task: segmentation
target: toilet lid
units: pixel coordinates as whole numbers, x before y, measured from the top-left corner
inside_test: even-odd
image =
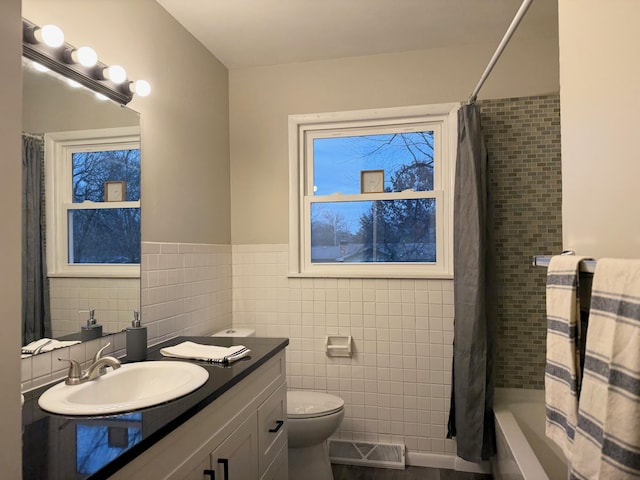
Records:
[[[322,392],[310,391],[287,391],[287,414],[288,418],[307,418],[323,416],[331,414],[341,410],[344,406],[344,401],[340,397]]]

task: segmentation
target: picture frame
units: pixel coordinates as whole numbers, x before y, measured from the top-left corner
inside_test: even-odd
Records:
[[[126,181],[105,181],[104,184],[104,202],[121,202],[125,201],[126,195]]]
[[[361,193],[384,193],[384,170],[361,170]]]

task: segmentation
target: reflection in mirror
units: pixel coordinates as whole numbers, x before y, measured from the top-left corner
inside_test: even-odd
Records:
[[[119,332],[131,324],[133,312],[140,310],[140,183],[139,114],[110,100],[99,100],[94,93],[83,88],[75,88],[57,74],[38,72],[31,61],[23,61],[23,345],[42,339],[56,339],[44,346],[41,351],[49,351],[60,343],[94,337],[100,324],[103,334]]]

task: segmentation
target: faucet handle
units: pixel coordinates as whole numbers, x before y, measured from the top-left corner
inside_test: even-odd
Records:
[[[58,358],[59,361],[69,361],[69,368],[66,380],[65,379],[65,384],[70,385],[76,385],[80,383],[82,372],[80,364],[75,360],[72,359]]]
[[[111,344],[110,342],[105,345],[105,346],[98,350],[94,356],[93,361],[93,363],[97,362],[102,356],[102,354]]]

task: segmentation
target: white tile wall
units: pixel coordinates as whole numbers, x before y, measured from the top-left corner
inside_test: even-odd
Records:
[[[142,323],[148,327],[148,344],[153,345],[178,335],[206,335],[231,326],[231,247],[215,245],[153,243],[143,241],[142,248],[141,296],[142,312]],[[72,358],[84,364],[106,343],[112,343],[107,352],[119,357],[125,355],[126,340],[124,332],[111,336],[28,358],[22,359],[22,390],[26,391],[63,378],[67,370],[67,362],[59,362],[58,358]],[[116,296],[118,292],[109,290],[109,294]],[[96,306],[96,317],[100,312]]]
[[[445,438],[449,403],[453,330],[453,281],[382,279],[312,279],[287,277],[287,245],[242,245],[232,246],[154,243],[143,242],[142,300],[142,321],[149,329],[149,345],[155,344],[178,335],[205,335],[230,326],[239,327],[255,328],[258,335],[290,338],[287,353],[289,388],[314,389],[335,393],[345,400],[346,415],[337,437],[349,440],[405,444],[411,453],[455,454],[455,442]],[[125,355],[125,334],[119,335],[22,360],[23,390],[35,388],[64,376],[67,367],[56,358],[69,356],[83,362],[108,340],[113,341],[112,354]],[[353,335],[355,351],[353,358],[330,358],[324,354],[324,339],[327,334]]]
[[[141,288],[142,320],[149,328],[148,337],[150,346],[180,335],[207,335],[231,326],[232,275],[231,258],[231,246],[225,245],[158,243],[142,242],[142,269]]]
[[[57,360],[61,358],[71,358],[86,366],[87,359],[92,359],[96,352],[108,343],[112,343],[104,353],[119,357],[125,355],[125,337],[123,333],[112,335],[65,348],[59,349],[53,351],[22,359],[21,366],[22,392],[30,390],[64,378],[67,373],[69,363]]]
[[[440,280],[362,279],[312,279],[287,277],[288,245],[235,245],[233,249],[233,327],[254,327],[258,335],[288,337],[287,362],[289,388],[322,390],[337,394],[345,400],[346,414],[338,437],[350,440],[405,444],[410,451],[433,454],[455,454],[455,442],[446,438],[446,427],[449,405],[453,332],[453,282]],[[324,350],[325,336],[331,334],[352,335],[356,352],[352,358],[326,357]]]
[[[87,310],[93,309],[98,323],[103,324],[103,332],[118,332],[130,325],[133,315],[133,311],[139,309],[140,301],[140,283],[139,279],[115,278],[68,278],[52,277],[50,281],[50,296],[52,331],[53,337],[60,337],[72,333],[77,333],[88,318]]]

